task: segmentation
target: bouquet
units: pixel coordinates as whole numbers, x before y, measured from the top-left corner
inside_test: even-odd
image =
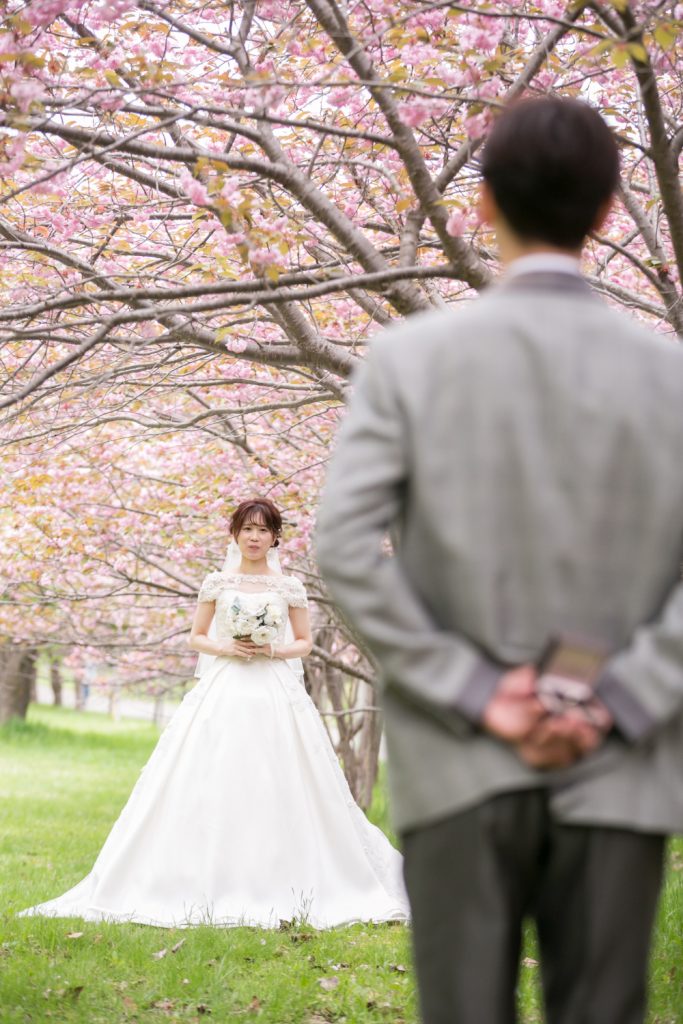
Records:
[[[233,639],[248,640],[259,646],[264,646],[275,641],[278,637],[283,615],[280,605],[275,601],[268,601],[258,606],[254,604],[247,605],[241,601],[239,597],[235,597],[228,611],[228,625]]]

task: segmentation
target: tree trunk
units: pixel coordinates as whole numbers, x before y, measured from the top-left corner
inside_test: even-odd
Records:
[[[373,791],[378,772],[380,747],[382,735],[382,715],[378,712],[364,714],[360,731],[358,756],[359,764],[359,788],[357,799],[361,807],[367,810],[372,800]],[[364,684],[364,694],[363,701],[368,705],[374,705],[376,698],[375,689],[368,684]]]
[[[35,679],[37,652],[34,648],[20,647],[6,644],[0,647],[0,724],[8,721],[12,718],[25,719],[30,699],[31,689]]]
[[[164,702],[165,694],[161,687],[155,695],[154,702],[153,723],[162,729],[164,722]]]
[[[62,681],[59,662],[53,659],[50,663],[50,680],[53,693],[53,702],[55,706],[62,706]]]
[[[118,721],[120,718],[120,712],[118,700],[119,695],[117,686],[113,683],[108,690],[108,714],[113,721]]]

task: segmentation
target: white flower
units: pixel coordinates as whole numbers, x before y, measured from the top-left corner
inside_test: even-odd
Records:
[[[264,626],[259,626],[251,632],[251,640],[257,645],[262,646],[272,642],[277,638],[277,631],[274,627]]]
[[[265,625],[278,626],[282,623],[282,612],[280,607],[276,602],[271,602],[265,605],[263,619]]]
[[[252,630],[258,626],[258,621],[256,617],[248,614],[243,608],[238,615],[234,615],[230,622],[230,628],[233,636],[249,636]]]

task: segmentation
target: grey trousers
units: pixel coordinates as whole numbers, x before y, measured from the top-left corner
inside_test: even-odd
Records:
[[[497,796],[472,809],[403,834],[404,873],[412,911],[414,952],[423,1024],[515,1024],[515,1002],[523,921],[528,916],[536,921],[541,957],[541,976],[548,1024],[643,1024],[645,1012],[649,945],[662,878],[664,837],[618,829],[561,825],[552,819],[545,790],[530,790]]]

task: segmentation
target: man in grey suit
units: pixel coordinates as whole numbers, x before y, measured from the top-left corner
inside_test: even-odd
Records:
[[[683,352],[674,340],[660,337],[603,303],[580,276],[578,262],[584,238],[606,218],[618,177],[618,155],[612,135],[596,111],[576,101],[544,97],[510,107],[495,124],[483,157],[482,215],[495,226],[505,272],[500,283],[464,309],[417,316],[373,341],[338,440],[319,516],[318,559],[332,594],[380,662],[393,812],[403,845],[421,1007],[425,1024],[510,1024],[514,1019],[522,920],[532,916],[538,931],[547,1019],[552,1024],[638,1024],[644,1018],[648,948],[661,880],[664,836],[683,829],[683,405]],[[550,714],[537,695],[537,662],[549,640],[564,634],[599,644],[608,650],[590,698]],[[393,557],[382,551],[387,532],[393,539]]]

